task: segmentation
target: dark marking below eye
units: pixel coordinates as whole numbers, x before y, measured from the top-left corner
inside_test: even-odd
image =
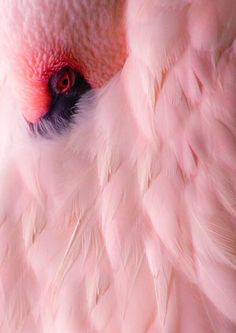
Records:
[[[75,71],[75,81],[72,88],[68,91],[64,93],[60,94],[57,93],[51,89],[51,94],[52,98],[50,107],[48,112],[40,119],[39,123],[29,125],[32,132],[40,135],[45,137],[49,137],[53,134],[60,134],[64,132],[73,122],[74,115],[78,112],[76,105],[82,96],[91,89],[91,86],[81,74]]]

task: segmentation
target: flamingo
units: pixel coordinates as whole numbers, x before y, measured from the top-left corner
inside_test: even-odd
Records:
[[[236,150],[236,0],[230,0],[41,0],[0,0],[0,277],[0,333],[232,333],[236,331]]]

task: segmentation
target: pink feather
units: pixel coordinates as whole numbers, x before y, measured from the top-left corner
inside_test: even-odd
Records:
[[[0,300],[0,333],[7,333],[173,333],[232,333],[236,331],[236,140],[236,0],[127,0],[125,16],[128,51],[127,58],[122,68],[107,84],[96,90],[94,95],[83,99],[79,106],[84,112],[77,117],[75,126],[66,134],[53,140],[33,140],[24,129],[22,118],[15,110],[18,105],[8,101],[9,95],[15,93],[6,88],[10,76],[4,70],[9,64],[0,60]]]

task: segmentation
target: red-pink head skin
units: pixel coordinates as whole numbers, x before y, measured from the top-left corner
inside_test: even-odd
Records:
[[[8,83],[14,86],[16,94],[16,99],[22,114],[29,122],[36,123],[48,110],[50,103],[50,92],[48,88],[48,81],[51,75],[64,66],[68,65],[82,72],[91,85],[96,88],[101,86],[111,78],[122,66],[126,57],[126,47],[124,29],[124,0],[101,1],[97,0],[92,1],[82,0],[76,1],[38,0],[28,1],[24,8],[24,3],[15,0],[1,4],[0,23],[1,34],[0,39],[0,46],[1,52],[0,57],[1,69],[8,78]]]

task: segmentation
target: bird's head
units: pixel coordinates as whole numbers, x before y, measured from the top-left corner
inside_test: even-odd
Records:
[[[13,1],[0,0],[0,27],[1,31],[0,44],[0,79],[1,117],[7,116],[19,119],[25,122],[25,126],[44,134],[48,126],[57,132],[62,132],[69,124],[75,111],[75,105],[88,90],[103,86],[123,65],[126,55],[124,28],[124,0],[86,1],[88,0],[62,1],[53,0]]]
[[[0,216],[5,216],[7,210],[12,211],[12,202],[17,202],[21,208],[35,206],[44,207],[46,198],[60,202],[59,195],[73,192],[72,187],[80,188],[81,192],[87,194],[82,185],[75,184],[74,178],[87,179],[85,175],[92,167],[91,159],[86,157],[86,161],[82,158],[81,148],[89,150],[97,140],[92,127],[84,131],[85,137],[79,133],[90,121],[94,109],[89,103],[95,101],[93,105],[97,104],[100,89],[122,68],[126,58],[126,42],[124,21],[125,0],[59,0],[28,0],[24,1],[12,0],[0,0],[0,165],[0,199],[1,203]],[[92,178],[96,172],[91,171]]]

